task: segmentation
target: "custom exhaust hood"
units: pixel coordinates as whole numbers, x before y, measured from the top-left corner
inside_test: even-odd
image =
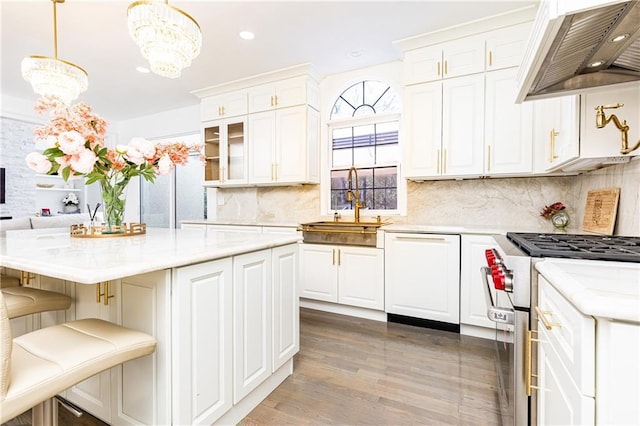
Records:
[[[585,89],[640,80],[640,1],[600,0],[542,0],[518,76],[519,90],[516,102],[564,95],[579,92]]]

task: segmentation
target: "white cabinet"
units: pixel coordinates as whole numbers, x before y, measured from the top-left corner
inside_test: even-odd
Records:
[[[300,268],[301,272],[300,285],[300,297],[377,310],[384,310],[384,250],[375,248],[348,246],[337,246],[317,244],[301,244],[300,249]]]
[[[491,71],[505,68],[518,67],[522,62],[522,58],[527,46],[530,31],[532,26],[532,22],[527,22],[498,29],[484,34],[486,52],[486,71]],[[512,101],[515,102],[515,95]]]
[[[412,50],[405,53],[404,62],[404,84],[408,85],[477,73],[484,71],[484,39],[480,37],[471,37],[436,45]]]
[[[313,183],[319,182],[319,115],[317,111],[307,106],[297,106],[258,113],[249,115],[249,184],[280,184]]]
[[[405,161],[404,177],[417,179],[429,177],[481,174],[483,170],[484,108],[484,75],[478,74],[443,81],[412,86],[405,89],[404,108],[407,112],[404,116],[404,127],[407,133],[406,142],[403,146],[403,157]]]
[[[484,292],[484,283],[481,277],[480,268],[486,266],[485,250],[494,248],[496,244],[493,237],[484,235],[462,235],[461,240],[461,262],[460,285],[460,323],[462,324],[495,329],[496,323],[488,319],[487,312],[488,309]],[[495,300],[496,295],[496,289],[491,289]]]
[[[510,68],[486,73],[485,120],[485,168],[484,173],[488,175],[513,174],[531,173],[533,165],[533,134],[532,130],[533,110],[531,103],[516,104],[514,102],[517,92],[517,85],[516,80],[517,68]]]
[[[233,295],[234,319],[233,323],[234,349],[234,405],[246,396],[272,373],[272,308],[271,263],[270,250],[265,250],[233,257]]]
[[[535,172],[541,172],[558,170],[563,165],[579,156],[580,137],[579,132],[579,118],[580,96],[573,95],[548,99],[533,101],[534,111],[534,144],[536,148],[535,163]]]
[[[201,102],[201,120],[203,122],[244,115],[248,114],[247,91],[235,91],[214,96],[203,98]]]
[[[172,398],[173,424],[212,424],[233,406],[233,338],[231,333],[233,318],[233,270],[232,259],[228,258],[179,268],[175,270],[173,284],[173,327],[176,331],[172,343],[174,353],[172,381]]]
[[[455,324],[459,324],[460,239],[459,235],[416,234],[402,233],[385,233],[385,311],[390,313]]]
[[[232,119],[209,122],[203,124],[205,161],[204,174],[204,185],[217,186],[247,184],[247,151],[246,134],[247,122],[246,117],[237,117]]]
[[[595,375],[596,368],[595,351],[595,322],[592,317],[584,315],[574,307],[543,277],[539,275],[539,295],[538,304],[540,312],[538,316],[538,420],[541,425],[552,424],[578,425],[595,423],[596,390]],[[549,329],[545,328],[545,321],[550,325]]]
[[[249,113],[252,113],[293,106],[304,105],[309,105],[318,110],[318,89],[316,84],[306,76],[301,76],[252,87],[248,91],[249,109]]]
[[[297,284],[298,280],[298,244],[289,245],[272,249],[272,265],[273,325],[272,335],[273,339],[273,362],[272,371],[274,372],[288,361],[294,355],[299,351],[299,300]]]

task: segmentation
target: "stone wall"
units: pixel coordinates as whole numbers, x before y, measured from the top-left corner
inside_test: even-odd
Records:
[[[36,192],[34,172],[27,167],[25,159],[26,155],[35,149],[33,134],[35,123],[4,117],[0,117],[0,167],[5,167],[6,179],[6,191],[5,204],[0,204],[0,216],[18,217],[32,215],[36,213]]]

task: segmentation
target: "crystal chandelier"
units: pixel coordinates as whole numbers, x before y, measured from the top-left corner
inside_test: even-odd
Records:
[[[34,55],[26,57],[22,60],[21,67],[23,78],[31,83],[34,91],[41,96],[50,96],[57,97],[66,104],[68,104],[79,96],[80,93],[86,91],[88,84],[88,77],[86,71],[74,64],[63,60],[58,59],[57,40],[57,26],[56,3],[63,3],[65,0],[52,0],[53,6],[54,40],[54,58],[44,56]]]
[[[199,55],[202,42],[200,27],[194,19],[182,10],[171,6],[165,1],[140,0],[130,4],[127,14],[129,31],[131,36],[139,47],[143,56],[149,60],[152,72],[164,77],[173,78],[179,77],[183,68],[190,66],[192,60]]]

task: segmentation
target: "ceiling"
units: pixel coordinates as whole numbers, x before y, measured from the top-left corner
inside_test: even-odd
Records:
[[[199,23],[203,34],[202,52],[178,79],[167,79],[151,73],[143,74],[134,70],[138,66],[149,66],[128,34],[126,14],[130,1],[67,0],[57,7],[58,31],[58,58],[75,63],[86,70],[89,76],[89,89],[78,98],[92,105],[97,113],[112,121],[121,120],[195,104],[200,100],[189,92],[223,83],[308,62],[322,76],[401,59],[401,52],[391,42],[405,38],[534,4],[532,0],[496,1],[473,0],[368,1],[170,1],[171,5],[187,12]],[[0,0],[1,28],[1,93],[15,97],[36,100],[36,95],[20,73],[20,63],[23,57],[31,55],[53,56],[53,22],[52,3],[48,0]],[[256,38],[250,41],[240,39],[238,33],[242,30],[254,31]]]

